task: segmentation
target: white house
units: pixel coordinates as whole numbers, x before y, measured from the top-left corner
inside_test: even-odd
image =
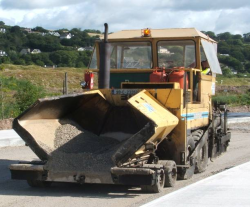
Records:
[[[93,51],[95,49],[92,47],[81,47],[76,50],[78,51]]]
[[[28,49],[22,49],[20,52],[21,55],[25,55],[30,53],[31,52],[30,48],[26,48]]]
[[[39,49],[33,49],[31,52],[31,54],[36,54],[41,53],[41,50]]]
[[[86,50],[82,47],[81,47],[76,50],[78,51],[84,51]]]
[[[6,31],[6,29],[4,28],[0,28],[0,33],[5,33]]]
[[[236,70],[232,68],[231,69],[232,74],[237,74],[238,73],[237,70]]]
[[[50,31],[49,34],[53,36],[60,37],[60,34],[58,32]]]
[[[92,47],[84,47],[84,50],[87,51],[93,51],[95,49]]]
[[[23,30],[29,33],[32,33],[32,29],[30,28],[24,28]]]
[[[158,53],[165,54],[170,54],[170,51],[166,48],[160,46],[159,51],[158,49]]]
[[[7,56],[7,53],[5,51],[1,50],[0,51],[0,56],[3,57],[3,56]]]
[[[60,35],[60,39],[71,39],[72,36],[71,33],[64,33]]]

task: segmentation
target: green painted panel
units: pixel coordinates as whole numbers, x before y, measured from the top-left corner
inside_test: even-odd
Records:
[[[149,82],[150,78],[149,80],[150,73],[111,73],[110,80],[110,87],[119,88],[121,87],[121,82],[127,82],[125,81],[134,82]]]

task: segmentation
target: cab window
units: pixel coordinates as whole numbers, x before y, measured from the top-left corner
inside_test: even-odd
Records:
[[[152,50],[151,43],[149,42],[115,42],[111,43],[111,47],[110,68],[112,69],[148,69],[152,68]],[[96,50],[94,50],[90,64],[89,68],[97,69],[97,65]]]
[[[158,66],[161,67],[171,68],[176,67],[196,67],[196,61],[195,46],[195,42],[191,40],[181,40],[179,41],[160,41],[157,43],[158,59]]]

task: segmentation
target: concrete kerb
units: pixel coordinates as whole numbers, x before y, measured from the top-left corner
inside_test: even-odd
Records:
[[[13,130],[0,130],[0,147],[19,146],[24,146],[25,144],[25,143],[16,132],[12,129]]]
[[[230,119],[229,117],[228,121],[228,124],[239,123],[241,123],[250,122],[250,117],[245,117],[241,118],[232,118]]]

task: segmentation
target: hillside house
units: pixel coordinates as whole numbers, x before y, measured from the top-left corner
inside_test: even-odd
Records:
[[[93,51],[95,49],[92,47],[84,47],[84,51]]]
[[[246,39],[250,37],[250,33],[245,33],[247,34],[243,34],[245,40]]]
[[[82,51],[86,50],[82,47],[81,47],[76,50],[78,51]]]
[[[92,47],[81,47],[76,50],[78,51],[93,51],[95,49]]]
[[[232,68],[231,69],[232,74],[236,75],[238,72],[238,71]]]
[[[41,53],[41,50],[39,49],[33,49],[31,52],[31,54],[37,54]]]
[[[60,35],[60,39],[71,39],[72,37],[71,33],[64,33]]]
[[[5,33],[6,31],[6,29],[4,28],[0,28],[0,33]]]
[[[6,52],[2,50],[0,50],[0,57],[8,56]]]
[[[32,53],[31,52],[30,48],[26,48],[28,49],[22,49],[20,52],[21,55],[24,55]]]
[[[50,31],[49,34],[53,36],[60,37],[60,34],[58,32]]]
[[[165,54],[170,54],[170,51],[166,48],[160,46],[159,50],[158,48],[158,53]]]
[[[32,29],[30,28],[24,28],[23,30],[29,33],[32,33]]]

